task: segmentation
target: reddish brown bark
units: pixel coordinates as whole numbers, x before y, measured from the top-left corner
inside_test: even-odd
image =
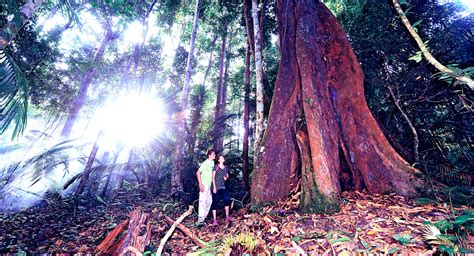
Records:
[[[112,231],[96,249],[96,254],[120,255],[124,252],[127,247],[132,247],[136,249],[140,252],[144,251],[146,246],[150,243],[151,239],[151,224],[149,220],[149,213],[142,213],[140,208],[136,208],[136,209],[129,213],[129,219],[123,222]],[[116,242],[114,242],[116,239],[122,232],[128,223],[127,232],[121,236],[121,238]]]
[[[335,17],[322,3],[308,0],[296,1],[282,1],[277,1],[277,14],[280,31],[281,59],[270,113],[268,129],[263,142],[264,149],[259,155],[252,185],[252,199],[256,202],[276,201],[287,195],[292,188],[286,184],[295,184],[291,178],[299,169],[294,160],[290,161],[290,156],[295,154],[295,132],[291,127],[297,123],[298,113],[303,113],[308,136],[307,140],[299,133],[301,154],[306,178],[308,178],[307,168],[311,167],[311,180],[303,190],[312,191],[312,199],[302,207],[306,210],[337,209],[336,197],[340,192],[341,162],[346,161],[351,171],[352,180],[356,189],[367,188],[370,192],[379,193],[395,192],[405,196],[417,195],[416,188],[415,170],[397,154],[387,141],[368,107],[364,97],[363,73],[344,32]],[[323,203],[328,205],[315,208],[313,204]],[[309,151],[301,144],[304,140]],[[312,157],[304,157],[308,153]]]
[[[259,203],[278,200],[286,196],[297,182],[297,173],[299,165],[298,159],[298,155],[294,130],[294,125],[301,110],[301,89],[298,66],[296,58],[295,43],[296,33],[296,29],[290,29],[284,30],[283,27],[287,26],[292,28],[296,27],[296,21],[293,13],[279,10],[279,16],[278,25],[280,28],[280,40],[284,40],[287,42],[281,45],[281,56],[278,74],[275,85],[274,96],[271,107],[268,124],[261,145],[262,151],[258,153],[258,161],[254,161],[254,168],[252,180],[251,192],[252,198],[255,203]],[[291,11],[292,1],[289,1],[291,6],[287,8]]]

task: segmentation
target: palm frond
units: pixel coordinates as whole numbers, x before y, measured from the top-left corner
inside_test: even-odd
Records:
[[[12,122],[16,123],[12,135],[12,139],[16,138],[21,135],[26,127],[27,121],[28,97],[28,82],[25,76],[21,70],[11,57],[4,51],[0,49],[0,134],[3,134],[9,127]]]

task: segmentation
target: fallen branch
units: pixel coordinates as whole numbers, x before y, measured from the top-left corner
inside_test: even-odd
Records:
[[[164,248],[164,246],[166,243],[166,242],[172,234],[177,226],[188,216],[192,213],[193,209],[193,206],[190,205],[188,210],[179,217],[170,228],[166,234],[161,241],[160,244],[159,248],[157,250],[156,255],[159,256],[161,255]]]
[[[182,224],[181,223],[177,225],[178,230],[179,229],[186,235],[197,245],[202,248],[203,248],[207,245],[206,242],[205,242],[197,237],[191,230]],[[165,216],[165,219],[168,224],[173,225],[174,221],[172,219],[167,216]]]
[[[399,3],[399,0],[393,0],[393,4],[403,23],[411,35],[415,40],[419,47],[422,53],[429,63],[433,65],[437,69],[442,72],[450,74],[454,78],[463,83],[469,85],[470,89],[474,89],[474,81],[470,77],[456,74],[455,72],[437,61],[431,54],[428,50],[426,46],[420,37],[412,26],[402,9]]]

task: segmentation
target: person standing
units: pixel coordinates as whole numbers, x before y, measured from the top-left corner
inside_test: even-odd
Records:
[[[211,207],[213,216],[213,225],[217,225],[217,219],[216,217],[218,204],[220,200],[223,200],[225,208],[226,222],[230,222],[229,214],[230,206],[231,202],[229,194],[225,186],[225,182],[229,177],[228,168],[224,165],[225,159],[223,155],[218,156],[218,163],[213,170],[212,178],[213,180],[213,196],[212,203]]]
[[[209,212],[212,202],[211,188],[214,165],[214,161],[216,157],[215,149],[209,149],[207,153],[207,159],[200,166],[196,173],[199,185],[199,196],[198,219],[198,225],[203,223]]]

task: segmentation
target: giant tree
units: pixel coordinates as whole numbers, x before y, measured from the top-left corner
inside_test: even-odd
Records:
[[[398,155],[386,139],[366,103],[363,84],[364,78],[363,73],[344,32],[336,19],[323,3],[309,0],[278,0],[276,7],[278,22],[281,57],[270,113],[268,127],[263,138],[252,181],[252,200],[257,203],[279,200],[287,195],[296,185],[300,174],[302,187],[301,200],[303,211],[333,212],[338,210],[337,197],[341,191],[341,177],[348,177],[345,182],[351,184],[354,189],[366,189],[370,192],[377,193],[395,192],[405,196],[413,196],[417,194],[416,187],[420,185],[415,177],[417,171]],[[349,166],[348,171],[341,166]]]

